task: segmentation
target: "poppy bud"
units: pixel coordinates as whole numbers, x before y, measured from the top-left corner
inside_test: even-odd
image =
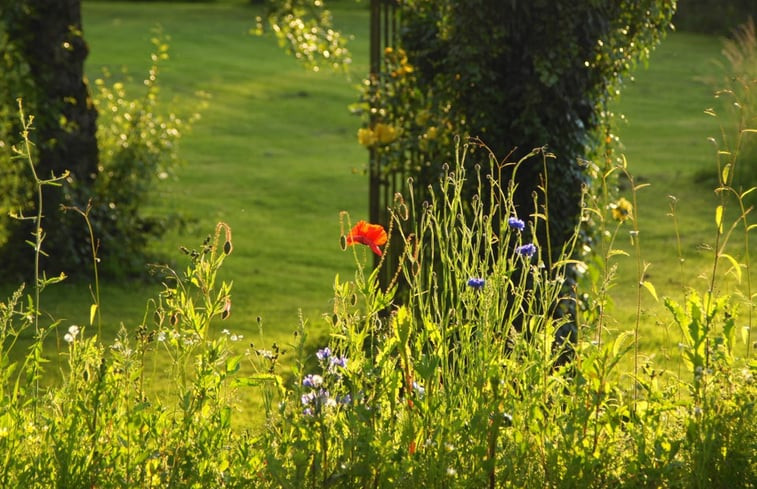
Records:
[[[224,320],[228,318],[230,316],[231,302],[230,298],[226,297],[225,302],[222,314],[222,319]]]
[[[229,255],[231,252],[233,248],[231,241],[226,241],[224,244],[224,246],[223,251],[225,255]]]

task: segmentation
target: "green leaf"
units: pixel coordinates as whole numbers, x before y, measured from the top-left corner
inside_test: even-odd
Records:
[[[749,343],[750,337],[750,327],[748,326],[743,326],[741,329],[741,337],[742,341],[745,345]]]
[[[612,347],[612,353],[613,357],[618,358],[627,352],[632,346],[632,344],[626,344],[626,340],[632,337],[632,332],[628,331],[623,331],[614,341]]]
[[[722,180],[723,184],[724,183],[728,182],[728,178],[731,165],[730,164],[726,164],[723,169],[721,174]]]
[[[226,374],[233,374],[238,371],[240,366],[241,356],[234,356],[236,357],[229,358],[226,362]]]
[[[275,382],[276,384],[280,384],[281,380],[279,376],[274,374],[261,373],[257,373],[246,377],[237,377],[233,378],[231,385],[235,387],[240,386],[257,386],[263,383],[268,382]]]
[[[655,300],[655,301],[659,301],[655,288],[651,282],[647,281],[643,281],[639,284],[645,287]]]
[[[742,273],[741,267],[734,257],[730,255],[725,253],[721,253],[718,258],[724,258],[728,260],[731,264],[732,268],[735,272],[738,283],[741,283]]]
[[[608,258],[618,255],[630,256],[629,253],[626,252],[622,250],[617,249],[613,249],[608,252]]]
[[[89,324],[93,326],[98,306],[97,304],[92,304],[90,308],[90,313]]]
[[[723,233],[723,226],[722,222],[723,212],[723,207],[722,205],[718,205],[715,212],[715,221],[718,228],[718,233],[721,234]]]

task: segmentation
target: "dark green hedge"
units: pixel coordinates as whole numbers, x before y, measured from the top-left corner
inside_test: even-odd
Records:
[[[673,19],[673,23],[679,31],[694,32],[721,35],[726,35],[736,26],[745,22],[749,16],[757,19],[757,0],[678,0],[677,11]]]

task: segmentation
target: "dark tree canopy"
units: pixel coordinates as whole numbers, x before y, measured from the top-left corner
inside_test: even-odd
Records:
[[[557,157],[549,160],[549,205],[554,253],[572,233],[579,217],[581,186],[588,181],[583,161],[590,159],[597,148],[607,103],[638,60],[645,59],[667,29],[674,10],[673,0],[616,1],[604,0],[581,2],[566,0],[505,1],[501,0],[409,0],[401,6],[401,43],[414,70],[417,94],[429,94],[423,100],[437,126],[451,133],[480,137],[501,159],[517,148],[509,159],[516,160],[537,147],[545,146]],[[534,211],[532,195],[541,182],[542,162],[534,161],[518,169],[516,202],[520,215],[526,217]],[[435,165],[450,159],[437,154],[425,158],[429,164],[420,171],[436,175]]]

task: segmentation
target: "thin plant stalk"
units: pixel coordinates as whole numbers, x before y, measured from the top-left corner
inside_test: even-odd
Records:
[[[650,184],[642,184],[636,185],[632,175],[628,172],[625,158],[623,158],[623,164],[622,169],[629,181],[631,189],[632,205],[632,221],[633,229],[631,232],[632,242],[634,249],[636,261],[637,279],[637,289],[635,319],[633,337],[634,358],[633,381],[634,385],[633,390],[634,410],[639,396],[638,374],[639,368],[639,333],[641,318],[641,304],[642,288],[645,284],[645,276],[648,265],[644,263],[642,259],[639,233],[638,212],[638,190]]]
[[[83,217],[87,226],[90,239],[91,252],[93,267],[94,291],[90,290],[94,302],[93,306],[94,310],[94,314],[90,313],[90,324],[95,317],[97,321],[97,326],[98,338],[102,339],[102,324],[101,307],[100,294],[99,273],[98,264],[100,260],[97,254],[97,248],[93,228],[89,217],[89,213],[91,209],[91,200],[87,205],[84,211],[76,207],[71,208]]]

